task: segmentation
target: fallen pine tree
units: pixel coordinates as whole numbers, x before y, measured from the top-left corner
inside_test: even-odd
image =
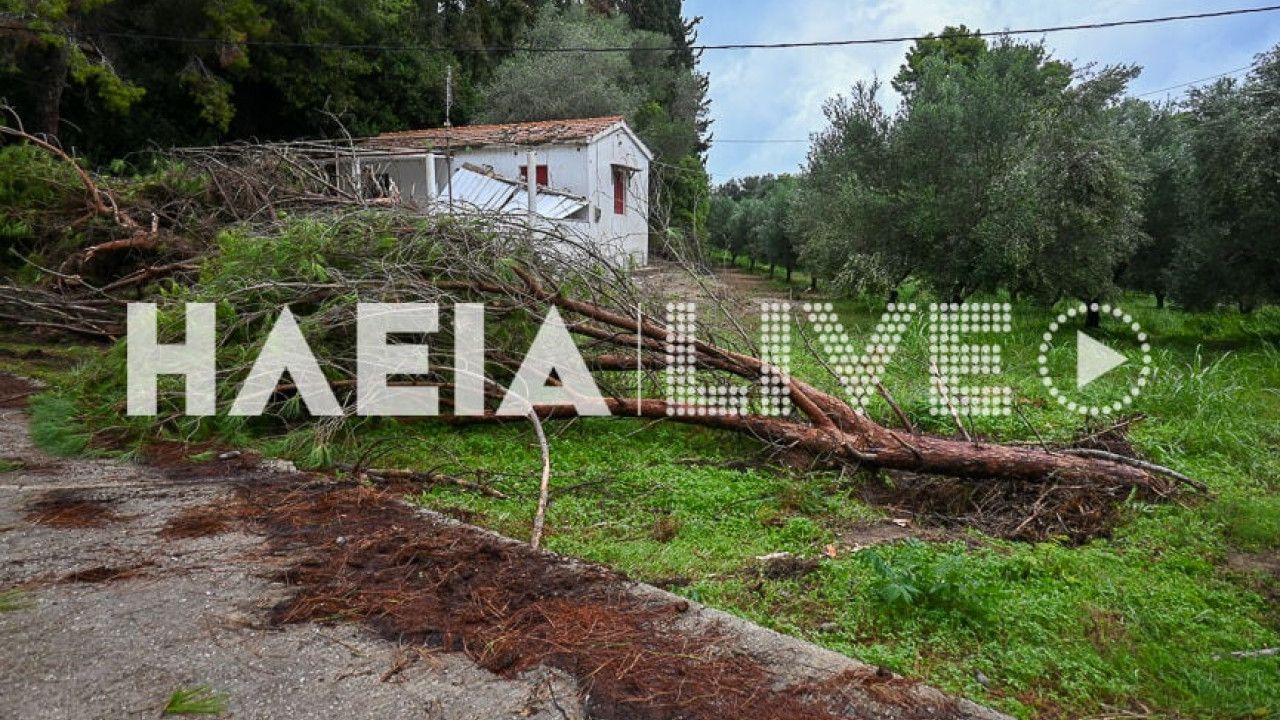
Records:
[[[112,216],[120,232],[99,243],[74,248],[62,259],[46,257],[44,282],[0,286],[0,315],[12,324],[116,340],[125,332],[124,311],[128,303],[162,297],[160,342],[182,341],[182,302],[217,303],[219,404],[228,407],[282,308],[290,308],[345,412],[338,418],[308,418],[295,386],[281,381],[268,404],[269,419],[206,421],[184,417],[180,385],[163,384],[156,418],[123,418],[124,352],[118,347],[87,375],[83,396],[102,402],[86,412],[126,440],[162,432],[219,432],[218,422],[233,422],[232,433],[257,423],[315,423],[322,438],[369,419],[356,417],[356,302],[435,304],[446,315],[459,304],[484,304],[487,340],[483,358],[484,412],[463,421],[501,421],[497,412],[541,321],[556,310],[598,383],[610,414],[694,424],[747,435],[817,466],[891,470],[974,481],[999,480],[1049,487],[1087,483],[1114,490],[1114,497],[1136,488],[1153,497],[1165,497],[1181,484],[1203,491],[1205,486],[1171,469],[1107,450],[1011,444],[920,433],[910,426],[896,430],[861,414],[841,395],[791,375],[785,387],[791,409],[784,415],[771,414],[755,399],[731,414],[684,412],[689,404],[665,399],[661,390],[672,359],[672,336],[661,295],[640,287],[627,273],[611,269],[590,246],[492,216],[429,217],[393,209],[366,210],[353,198],[346,209],[333,210],[332,199],[309,205],[316,191],[287,186],[284,199],[271,200],[271,184],[259,181],[264,170],[239,168],[219,154],[202,160],[222,198],[252,196],[274,211],[263,214],[236,212],[244,221],[227,224],[208,243],[184,243],[181,223],[165,228],[156,215],[146,224],[85,175],[84,187],[92,213]],[[693,360],[689,369],[704,375],[706,385],[752,385],[777,369],[761,356],[731,311],[720,326],[699,326],[696,337],[681,338]],[[433,371],[401,379],[401,384],[436,387],[446,409],[455,389],[452,325],[443,321],[431,344]],[[254,154],[254,162],[294,176],[323,177],[304,160],[273,152]],[[128,253],[136,258],[96,284],[77,272],[99,256]],[[538,420],[576,416],[575,406],[540,404],[532,408]],[[636,375],[649,395],[636,393]],[[226,189],[232,178],[240,190]]]

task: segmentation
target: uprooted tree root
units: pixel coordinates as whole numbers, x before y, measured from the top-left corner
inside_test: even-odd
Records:
[[[461,650],[490,671],[507,677],[539,665],[561,669],[576,678],[591,717],[650,719],[747,717],[771,720],[838,717],[955,718],[971,716],[962,704],[911,681],[873,668],[824,680],[785,686],[755,658],[730,646],[716,629],[687,631],[672,626],[689,607],[687,601],[654,601],[631,592],[627,578],[606,569],[565,559],[452,522],[430,519],[386,494],[361,487],[254,480],[241,485],[235,514],[268,536],[273,553],[298,557],[280,576],[297,591],[273,612],[275,622],[362,621],[385,638]]]
[[[1003,479],[977,480],[928,476],[903,472],[881,481],[871,480],[862,486],[860,496],[866,502],[891,509],[897,516],[907,515],[918,528],[975,529],[995,538],[1025,541],[1066,540],[1074,544],[1109,535],[1124,519],[1123,503],[1131,498],[1145,502],[1160,501],[1167,496],[1148,486],[1134,487],[1096,483],[1060,483],[1052,481],[1036,482]]]
[[[930,476],[907,472],[894,472],[867,479],[860,487],[861,500],[892,510],[896,516],[910,516],[917,528],[976,529],[995,538],[1024,541],[1065,541],[1078,545],[1095,538],[1106,537],[1126,519],[1124,508],[1127,502],[1153,503],[1167,500],[1177,489],[1173,481],[1134,485],[1101,482],[1071,483],[1049,476],[1042,479],[968,479]],[[1095,451],[1139,462],[1128,436],[1128,430],[1144,416],[1131,414],[1113,423],[1082,428],[1067,452]]]

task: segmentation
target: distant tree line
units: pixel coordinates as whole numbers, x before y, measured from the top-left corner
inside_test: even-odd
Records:
[[[771,278],[776,268],[781,268],[788,283],[798,260],[799,238],[793,207],[799,185],[798,178],[790,175],[764,175],[731,180],[717,188],[712,196],[708,219],[709,239],[712,245],[727,252],[732,264],[741,256],[748,258],[753,271],[757,262],[767,264]]]
[[[1006,292],[1013,296],[1098,301],[1128,290],[1147,292],[1197,310],[1230,303],[1245,311],[1280,300],[1280,46],[1258,57],[1246,80],[1224,79],[1191,91],[1182,103],[1156,104],[1123,96],[1136,66],[1078,67],[1052,58],[1043,45],[1002,38],[990,43],[961,26],[916,43],[892,83],[903,99],[895,113],[882,107],[878,82],[860,82],[824,105],[828,126],[815,135],[804,172],[797,178],[749,178],[716,189],[709,220],[710,240],[731,255],[803,269],[845,291],[895,293],[908,279],[929,289],[940,299],[961,302],[977,292]]]

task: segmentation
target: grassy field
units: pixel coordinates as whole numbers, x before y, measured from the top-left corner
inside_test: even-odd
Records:
[[[1125,501],[1118,526],[1080,544],[1064,536],[1033,543],[1000,539],[866,501],[868,487],[891,487],[895,477],[865,473],[802,472],[787,466],[748,439],[701,428],[618,418],[585,419],[548,425],[553,474],[546,543],[553,550],[606,563],[635,577],[863,660],[922,679],[1022,717],[1280,717],[1280,656],[1232,657],[1228,653],[1280,646],[1280,312],[1201,314],[1156,309],[1147,297],[1121,301],[1152,341],[1152,380],[1128,410],[1127,438],[1141,456],[1185,472],[1211,486],[1210,497],[1187,492],[1169,502]],[[310,429],[256,441],[265,451],[312,463],[363,458],[378,467],[415,467],[483,482],[510,496],[497,500],[444,485],[415,497],[421,504],[516,537],[528,538],[536,501],[539,454],[528,424],[461,426],[381,420],[330,440]],[[1085,419],[1051,401],[1036,371],[1041,335],[1060,310],[1019,304],[1010,335],[1002,337],[1004,382],[1014,387],[1015,414],[970,421],[966,432],[1003,441],[1065,443],[1107,420]],[[899,404],[926,432],[957,434],[950,417],[928,415],[928,327],[916,318],[883,380]],[[875,300],[836,302],[839,316],[855,345],[865,344],[883,309]],[[830,389],[837,387],[797,338],[795,373]],[[1120,372],[1089,387],[1099,398],[1124,390],[1133,376]],[[1055,344],[1045,359],[1056,372],[1066,372],[1073,355]],[[1127,329],[1107,326],[1095,335],[1106,342],[1124,343]],[[869,412],[887,425],[896,422],[887,404],[876,399]],[[57,439],[57,405],[36,420]]]

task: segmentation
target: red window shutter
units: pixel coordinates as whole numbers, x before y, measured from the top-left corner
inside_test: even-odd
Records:
[[[536,165],[535,176],[536,185],[549,186],[549,175],[548,166],[543,164]],[[527,181],[528,173],[528,167],[523,164],[520,168],[520,178]]]
[[[626,191],[626,172],[622,167],[613,166],[613,180],[614,210],[615,214],[624,214],[626,207],[625,199]]]

